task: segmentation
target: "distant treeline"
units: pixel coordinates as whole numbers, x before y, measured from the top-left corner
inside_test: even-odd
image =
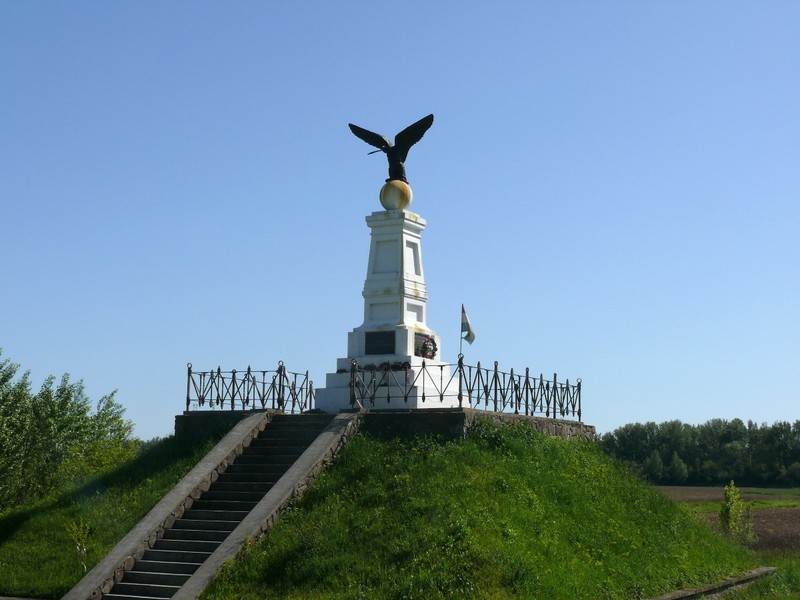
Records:
[[[609,454],[623,461],[653,483],[664,484],[722,484],[734,480],[737,485],[800,485],[800,421],[758,425],[752,421],[713,419],[701,425],[690,425],[676,420],[657,424],[653,422],[628,424],[600,437],[599,444]]]

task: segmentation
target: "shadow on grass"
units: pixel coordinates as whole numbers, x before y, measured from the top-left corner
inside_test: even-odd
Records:
[[[78,505],[83,501],[108,489],[133,489],[172,469],[175,463],[190,457],[203,445],[211,449],[211,445],[219,440],[219,436],[193,441],[187,441],[171,436],[166,438],[158,438],[144,443],[136,457],[113,470],[98,476],[90,477],[82,484],[52,497],[33,501],[31,508],[12,511],[0,518],[0,544],[4,543],[33,517],[57,509],[63,509]]]

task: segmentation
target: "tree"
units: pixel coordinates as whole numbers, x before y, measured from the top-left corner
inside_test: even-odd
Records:
[[[748,421],[747,425],[741,420],[712,419],[703,424],[695,426],[675,421],[660,423],[628,424],[600,437],[599,444],[608,453],[626,462],[632,469],[645,475],[652,481],[710,484],[718,484],[735,479],[741,482],[764,485],[777,484],[794,484],[800,481],[800,420],[792,424],[780,421],[770,425]]]
[[[653,450],[648,458],[643,465],[643,473],[652,483],[659,483],[662,478],[664,469],[663,462],[660,455],[657,450]]]
[[[744,543],[752,543],[756,541],[756,535],[753,526],[751,512],[745,502],[741,500],[739,491],[735,485],[732,479],[729,484],[724,488],[723,499],[718,514],[718,522],[721,530],[728,535],[735,538]]]
[[[636,423],[628,424],[608,434],[603,435],[600,441],[601,445],[606,451],[623,460],[641,464],[650,456],[655,447],[655,442],[657,427],[653,421],[645,424]]]
[[[673,451],[671,459],[665,471],[666,479],[668,482],[676,485],[680,485],[686,482],[688,475],[688,468],[685,462],[680,457],[676,451]]]
[[[44,495],[55,488],[78,481],[109,468],[132,455],[140,442],[132,437],[132,424],[124,418],[124,408],[114,400],[114,393],[101,398],[94,413],[90,401],[85,393],[83,382],[71,383],[68,375],[64,374],[56,387],[54,377],[48,377],[37,394],[32,392],[28,372],[14,381],[20,367],[6,359],[0,362],[0,441],[0,511],[13,504]]]

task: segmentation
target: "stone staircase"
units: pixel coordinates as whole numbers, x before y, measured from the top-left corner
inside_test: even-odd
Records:
[[[264,497],[333,419],[332,415],[280,415],[273,417],[264,430],[243,451],[194,503],[164,533],[122,577],[103,598],[120,600],[163,599],[172,598],[180,589]]]

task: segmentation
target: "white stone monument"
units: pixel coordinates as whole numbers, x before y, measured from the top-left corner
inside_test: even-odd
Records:
[[[451,394],[440,399],[440,393],[447,385],[451,376],[449,365],[441,360],[441,339],[426,323],[427,294],[422,261],[421,238],[426,222],[422,217],[406,209],[412,200],[412,190],[404,181],[390,180],[381,188],[380,199],[385,210],[373,212],[365,218],[371,232],[371,238],[367,274],[362,294],[364,299],[364,322],[348,333],[347,357],[337,359],[337,372],[327,374],[325,387],[316,390],[316,408],[329,412],[355,408],[437,408],[458,406],[458,399]],[[351,368],[354,360],[362,370],[364,380],[374,382],[372,392],[356,389],[355,403],[352,403]],[[394,367],[386,372],[386,364]]]

